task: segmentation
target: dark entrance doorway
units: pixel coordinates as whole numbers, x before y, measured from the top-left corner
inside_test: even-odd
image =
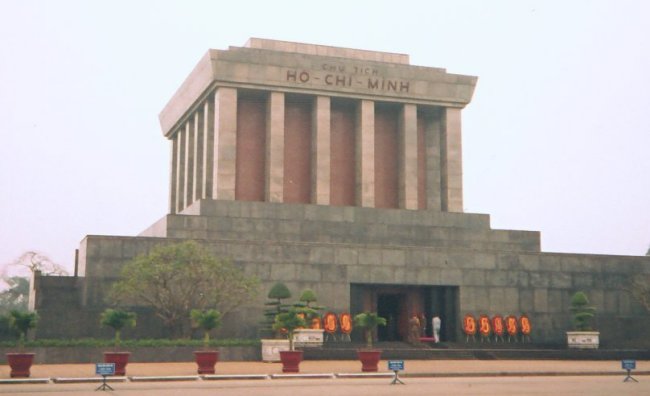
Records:
[[[387,326],[379,326],[377,332],[377,340],[382,341],[406,341],[408,337],[409,318],[414,315],[424,318],[425,322],[424,335],[432,337],[432,318],[437,315],[441,320],[441,327],[440,338],[442,342],[452,342],[456,341],[460,320],[458,316],[459,296],[459,286],[388,285],[366,284],[350,284],[350,312],[354,315],[365,311],[377,312],[379,316],[387,318]],[[362,341],[362,335],[356,331],[352,336],[358,341]]]
[[[402,339],[399,333],[399,323],[404,320],[401,318],[405,315],[403,307],[404,305],[404,295],[400,294],[379,294],[377,302],[377,312],[379,316],[385,318],[387,321],[387,325],[378,327],[378,339],[382,341],[397,341]]]

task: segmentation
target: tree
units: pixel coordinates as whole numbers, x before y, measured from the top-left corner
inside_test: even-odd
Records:
[[[279,283],[274,284],[270,290],[267,296],[269,299],[276,300],[275,305],[280,306],[282,305],[282,300],[285,299],[290,298],[292,294],[285,284],[281,282],[277,282]]]
[[[301,294],[298,302],[294,304],[294,307],[298,308],[299,312],[301,309],[306,319],[308,326],[311,326],[312,320],[315,318],[319,317],[319,311],[323,310],[323,307],[316,305],[312,305],[318,300],[315,292],[311,289],[304,289]]]
[[[256,294],[259,282],[256,278],[247,276],[230,262],[216,257],[193,240],[174,244],[155,247],[149,254],[136,257],[122,268],[120,280],[113,285],[109,295],[116,303],[134,306],[141,305],[152,307],[156,314],[173,335],[178,336],[187,335],[189,320],[189,312],[193,309],[205,310],[210,307],[216,307],[223,315],[250,299]]]
[[[279,332],[282,331],[286,331],[289,342],[290,350],[293,351],[294,349],[294,342],[293,338],[294,333],[297,328],[306,327],[306,322],[304,316],[297,309],[293,308],[288,311],[280,313],[281,314],[276,315],[275,320],[273,325],[273,329]]]
[[[27,309],[29,293],[29,279],[18,276],[13,276],[4,279],[4,282],[10,287],[0,293],[0,313],[6,313],[12,310],[25,310]]]
[[[221,315],[219,311],[212,309],[206,310],[204,311],[196,309],[193,309],[190,314],[192,321],[196,326],[201,328],[204,332],[204,337],[203,342],[206,349],[209,347],[210,335],[210,331],[217,328],[221,325]]]
[[[299,299],[299,302],[304,306],[308,307],[312,307],[311,304],[317,301],[317,297],[315,293],[312,289],[307,289],[303,290]]]
[[[53,262],[47,255],[34,251],[27,251],[9,265],[11,266],[27,268],[32,275],[35,271],[39,271],[44,274],[51,275],[67,275],[68,273],[66,269],[60,265]]]
[[[650,274],[639,274],[631,278],[630,284],[628,288],[626,288],[632,295],[646,310],[646,311],[650,312]]]
[[[39,318],[37,312],[31,312],[15,310],[12,310],[9,315],[9,326],[19,334],[19,339],[18,344],[21,351],[24,347],[24,343],[26,338],[27,332],[31,329],[35,328]]]
[[[591,326],[590,324],[595,314],[595,308],[591,306],[587,296],[584,292],[578,290],[572,297],[570,303],[571,305],[569,309],[573,314],[574,327],[576,331],[591,331]]]
[[[271,335],[272,330],[275,318],[278,314],[288,311],[289,305],[282,302],[282,300],[290,298],[292,295],[287,286],[283,282],[278,282],[272,286],[267,295],[268,300],[265,304],[267,307],[264,312],[264,319],[261,324],[260,334],[263,338]]]
[[[10,263],[0,266],[0,296],[0,312],[7,312],[13,309],[17,309],[22,310],[27,309],[27,303],[29,295],[29,280],[33,273],[37,271],[47,275],[67,275],[67,271],[60,265],[53,262],[50,258],[43,254],[35,251],[27,251]]]
[[[378,316],[377,313],[371,312],[366,312],[355,315],[354,322],[356,326],[363,330],[367,348],[372,350],[373,340],[373,333],[378,326],[385,326],[387,322],[385,318]]]
[[[121,342],[121,330],[125,327],[136,327],[136,314],[133,312],[129,312],[108,308],[101,314],[100,325],[110,327],[115,331],[114,346],[119,349]]]

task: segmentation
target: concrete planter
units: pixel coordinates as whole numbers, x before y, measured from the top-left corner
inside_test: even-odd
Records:
[[[10,374],[11,378],[21,377],[25,378],[30,376],[30,369],[33,363],[35,353],[7,353],[6,355],[7,361],[11,369]]]
[[[599,331],[573,331],[571,332],[566,332],[567,338],[567,342],[568,348],[573,349],[598,349],[599,345]]]
[[[280,362],[280,351],[289,351],[289,340],[283,339],[261,339],[262,360],[266,362]]]
[[[29,349],[36,354],[33,364],[61,364],[94,363],[103,361],[103,352],[107,349],[103,347],[35,347]],[[170,346],[168,347],[129,347],[131,354],[129,361],[133,363],[154,362],[193,362],[193,353],[197,346]],[[219,347],[219,361],[259,361],[261,357],[259,346],[230,346],[226,347]],[[6,364],[5,353],[13,352],[13,348],[0,348],[0,364]]]
[[[215,366],[218,360],[219,355],[219,351],[195,351],[194,354],[195,358],[198,368],[197,370],[198,374],[215,374]]]
[[[280,357],[283,366],[282,371],[284,373],[299,373],[299,365],[303,358],[303,351],[280,351]]]
[[[357,353],[358,357],[362,364],[362,372],[378,372],[378,363],[379,363],[382,351],[380,350],[358,350]]]
[[[322,347],[324,338],[324,329],[298,329],[294,331],[294,347]]]
[[[130,352],[104,352],[104,363],[115,363],[115,376],[126,376],[126,365],[128,364],[129,358],[131,354]]]

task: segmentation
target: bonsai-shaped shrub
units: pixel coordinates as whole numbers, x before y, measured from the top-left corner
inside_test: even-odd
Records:
[[[307,289],[303,290],[299,299],[299,303],[298,304],[303,306],[315,308],[311,306],[311,302],[312,303],[317,301],[317,297],[315,293],[312,289]]]
[[[584,292],[578,291],[572,296],[570,310],[573,314],[573,319],[574,329],[577,331],[587,331],[592,330],[590,324],[590,323],[595,313],[595,307],[588,305],[590,304],[587,296]]]
[[[273,329],[279,332],[286,331],[289,342],[290,351],[294,350],[293,338],[294,332],[297,328],[301,328],[306,326],[305,318],[303,312],[296,309],[291,309],[287,312],[280,313],[275,316],[275,320],[273,325]]]
[[[372,349],[373,339],[373,333],[378,326],[385,326],[387,322],[385,318],[377,316],[377,313],[366,312],[355,315],[354,320],[355,325],[363,330],[366,341],[366,345],[368,349]]]
[[[267,308],[264,313],[265,319],[262,324],[262,331],[267,332],[271,332],[276,316],[279,314],[288,311],[289,306],[281,301],[291,297],[291,292],[284,283],[278,282],[271,288],[267,296],[270,301],[266,302],[265,304]]]
[[[11,310],[9,316],[9,321],[8,321],[10,328],[19,334],[18,346],[21,351],[24,347],[25,340],[28,330],[35,328],[39,318],[37,312],[30,312],[15,310]]]
[[[314,291],[310,289],[305,289],[301,294],[298,302],[294,304],[298,311],[304,315],[308,327],[311,326],[312,319],[319,316],[318,311],[322,310],[323,306],[311,305],[317,301],[317,297]]]
[[[114,347],[119,348],[121,341],[120,335],[121,331],[124,327],[135,327],[136,323],[136,314],[133,312],[128,312],[116,309],[112,309],[108,308],[101,315],[100,324],[103,326],[107,326],[113,328],[115,332]]]
[[[221,325],[221,316],[220,312],[214,309],[210,309],[204,311],[196,309],[191,310],[191,319],[194,325],[203,329],[204,333],[204,339],[203,337],[204,346],[206,349],[209,347],[210,335],[210,331],[217,328]]]

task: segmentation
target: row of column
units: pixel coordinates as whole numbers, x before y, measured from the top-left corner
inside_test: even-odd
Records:
[[[236,200],[237,88],[219,87],[184,123],[172,137],[170,203],[170,213],[179,213],[195,201],[201,199]],[[423,206],[419,201],[417,184],[426,181],[426,208],[447,211],[462,212],[462,167],[460,109],[440,108],[438,116],[424,127],[425,142],[418,141],[418,107],[413,104],[402,104],[399,114],[398,149],[398,193],[399,209],[417,209]],[[370,100],[360,100],[356,109],[355,154],[356,206],[375,207],[375,102]],[[266,107],[265,200],[269,202],[283,202],[284,168],[285,95],[281,92],[269,92]],[[330,205],[331,148],[330,143],[331,121],[331,98],[326,96],[316,96],[313,103],[312,138],[312,152],[311,204]],[[426,155],[424,171],[419,165],[418,155]],[[426,172],[425,177],[418,178],[418,172]],[[426,144],[426,149],[418,148],[418,144]]]

